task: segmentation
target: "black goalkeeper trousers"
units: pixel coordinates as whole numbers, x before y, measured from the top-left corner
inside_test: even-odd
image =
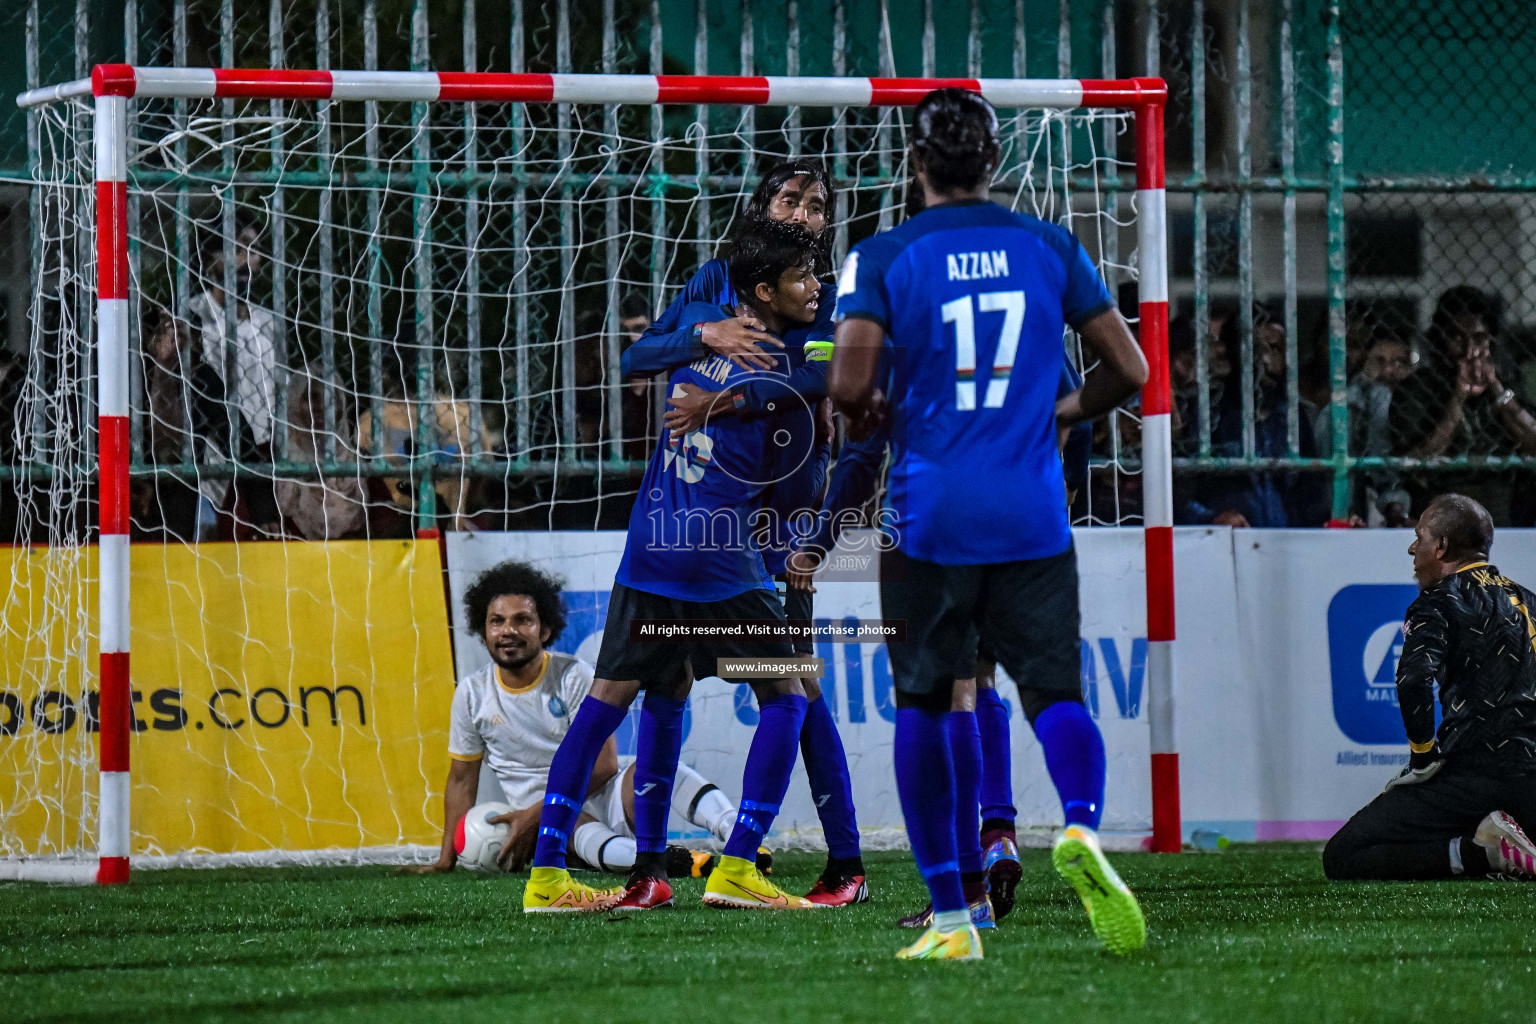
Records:
[[[1536,775],[1495,775],[1447,766],[1425,783],[1389,788],[1353,816],[1327,844],[1323,853],[1323,870],[1330,880],[1426,880],[1452,877],[1449,852],[1450,839],[1473,836],[1479,822],[1492,811],[1501,810],[1511,815],[1529,835],[1536,829]]]

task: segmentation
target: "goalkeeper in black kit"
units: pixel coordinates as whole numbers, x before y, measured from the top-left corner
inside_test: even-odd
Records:
[[[1353,816],[1324,848],[1323,871],[1332,880],[1424,880],[1459,876],[1530,880],[1536,877],[1536,850],[1525,830],[1536,827],[1536,625],[1531,617],[1536,594],[1504,576],[1487,559],[1493,536],[1492,520],[1481,504],[1461,495],[1444,495],[1432,502],[1419,521],[1410,552],[1421,593],[1408,609],[1396,687],[1412,756],[1409,764],[1374,801]],[[1439,683],[1443,722],[1436,731],[1433,685]]]

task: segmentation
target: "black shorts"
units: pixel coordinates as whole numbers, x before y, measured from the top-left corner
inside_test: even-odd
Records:
[[[881,572],[882,617],[906,622],[906,642],[888,644],[895,685],[902,692],[922,697],[951,685],[965,670],[974,675],[978,635],[986,637],[988,652],[1022,688],[1080,697],[1081,691],[1079,592],[1075,550],[1070,547],[1059,556],[987,565],[950,566],[913,559],[896,548],[882,553]]]
[[[795,654],[789,641],[771,641],[726,639],[703,642],[690,640],[637,642],[630,639],[630,624],[637,620],[676,620],[785,621],[785,609],[773,591],[753,589],[720,601],[692,602],[644,592],[616,583],[611,594],[595,672],[596,678],[615,680],[639,680],[642,689],[652,685],[669,685],[690,667],[695,680],[715,675],[717,658],[789,658]]]
[[[987,640],[980,636],[979,632],[973,625],[968,631],[962,650],[961,656],[955,670],[955,679],[969,679],[978,677],[978,664],[982,661],[996,663],[995,651]]]
[[[793,623],[801,623],[809,626],[814,620],[813,591],[789,587],[782,576],[776,578],[779,597],[782,603],[787,620]],[[808,637],[795,639],[792,644],[795,653],[801,655],[815,655],[815,643]]]

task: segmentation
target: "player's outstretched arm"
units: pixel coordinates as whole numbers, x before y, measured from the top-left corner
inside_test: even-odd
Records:
[[[782,412],[776,400],[782,399],[786,388],[802,398],[810,407],[827,397],[827,375],[833,348],[835,300],[831,286],[823,286],[816,320],[804,343],[804,360],[785,378],[767,377],[740,383],[732,389],[732,403],[738,415],[745,419]]]
[[[703,264],[685,284],[682,290],[636,341],[621,353],[621,372],[624,378],[632,376],[649,376],[674,369],[702,356],[703,350],[691,331],[692,323],[684,321],[684,310],[693,303],[713,301],[713,292],[728,286],[724,260],[714,259]]]
[[[709,350],[726,357],[744,368],[770,368],[774,359],[760,350],[762,323],[750,314],[703,324],[688,312],[688,306],[698,303],[716,303],[733,294],[730,288],[725,260],[715,259],[707,262],[692,276],[675,299],[638,339],[621,353],[621,372],[625,378],[632,376],[647,377],[674,370],[700,358]]]
[[[1148,364],[1128,325],[1117,309],[1108,309],[1077,327],[1082,343],[1101,360],[1099,367],[1086,378],[1082,387],[1057,401],[1058,425],[1068,426],[1103,415],[1124,402],[1146,383],[1149,373]]]
[[[413,870],[417,873],[439,873],[451,871],[456,863],[454,836],[459,822],[474,804],[478,784],[480,760],[461,760],[456,758],[451,760],[444,792],[444,826],[442,844],[438,860],[432,864],[416,866]]]
[[[746,420],[781,413],[788,392],[792,392],[812,406],[826,396],[827,359],[809,359],[786,377],[776,374],[742,382],[725,391],[710,391],[685,384],[681,386],[682,393],[669,396],[664,421],[672,436],[676,437],[705,427],[710,420],[733,415]],[[759,340],[777,340],[761,335]]]
[[[778,413],[782,409],[769,407],[785,397],[786,390],[797,394],[812,406],[827,396],[827,372],[830,360],[808,358],[802,365],[791,371],[787,377],[765,377],[760,380],[745,381],[732,388],[732,400],[738,415],[745,419]]]

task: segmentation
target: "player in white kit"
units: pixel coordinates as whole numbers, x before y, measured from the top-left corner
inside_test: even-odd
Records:
[[[475,626],[493,661],[459,680],[454,696],[449,727],[450,770],[445,791],[444,840],[438,861],[421,869],[428,872],[452,871],[456,857],[453,839],[460,819],[475,804],[482,761],[489,767],[513,811],[498,818],[511,828],[499,860],[505,870],[519,870],[533,853],[551,760],[592,683],[592,668],[573,656],[545,649],[564,631],[565,615],[560,596],[562,581],[517,561],[506,561],[484,572],[465,594],[466,620]],[[571,838],[571,851],[592,868],[626,874],[634,863],[632,768],[621,771],[615,740],[610,737],[596,764],[584,807]],[[719,789],[688,766],[679,765],[671,806],[684,818],[724,842],[734,825],[738,811]],[[713,859],[704,852],[668,847],[669,869],[674,876],[708,874]]]

